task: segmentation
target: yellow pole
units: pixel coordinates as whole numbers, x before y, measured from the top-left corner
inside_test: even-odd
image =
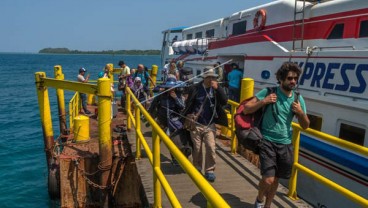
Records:
[[[236,154],[237,148],[237,140],[235,138],[235,128],[234,124],[235,124],[234,120],[234,116],[236,112],[236,109],[234,105],[231,105],[231,113],[230,111],[231,117],[231,122],[229,126],[231,133],[231,152],[232,154]]]
[[[152,140],[153,152],[153,168],[156,169],[160,169],[160,138],[156,131],[153,128],[152,132],[152,136],[153,142]],[[153,175],[154,191],[154,207],[162,207],[161,196],[161,184],[157,175],[155,172],[156,171],[153,171]]]
[[[92,105],[95,104],[94,99],[94,95],[92,94],[87,94],[87,103],[88,105]]]
[[[51,162],[52,155],[52,151],[54,144],[54,137],[53,133],[52,122],[50,106],[48,93],[48,89],[47,88],[43,86],[43,83],[42,78],[45,78],[46,76],[45,72],[35,72],[36,87],[38,100],[40,113],[42,127],[43,131],[44,143],[46,155],[47,163],[48,167],[50,166]]]
[[[127,88],[128,88],[127,86],[125,90],[126,100],[126,109],[125,107],[127,114],[127,130],[130,130],[131,128],[131,120],[132,118],[130,117],[128,112],[131,112],[131,97],[130,93],[127,92]]]
[[[64,94],[64,90],[62,89],[56,89],[58,104],[59,122],[60,132],[63,134],[67,134],[66,129],[67,129],[66,120],[65,105]],[[62,72],[62,68],[60,65],[56,65],[55,67],[54,65],[54,73],[55,79],[60,80],[64,80],[64,75]]]
[[[254,84],[254,80],[251,78],[243,78],[241,83],[240,102],[253,96]],[[236,153],[237,147],[237,142],[235,134],[234,122],[234,118],[235,110],[236,112],[235,106],[232,105],[231,110],[231,151],[234,155]]]
[[[100,78],[97,83],[98,87],[98,118],[99,140],[99,148],[100,156],[99,154],[100,159],[99,166],[102,172],[101,177],[101,186],[106,186],[110,185],[111,180],[109,176],[112,162],[112,147],[111,130],[110,132],[111,126],[111,99],[110,80],[107,78]],[[107,198],[109,193],[107,191],[103,191],[101,195],[101,200],[104,207],[107,207],[108,203],[108,199]]]
[[[156,65],[152,65],[151,74],[152,75],[150,75],[153,81],[153,83],[150,83],[150,92],[151,96],[153,94],[152,90],[153,90],[154,85],[156,85],[156,81],[158,72],[158,66]]]
[[[298,171],[295,165],[296,164],[298,164],[299,149],[300,141],[300,130],[296,128],[293,128],[293,133],[292,138],[294,150],[294,162],[293,164],[291,176],[289,182],[289,190],[288,194],[289,198],[291,198],[295,200],[297,199],[296,184],[297,186],[297,177]]]
[[[251,78],[243,78],[241,84],[240,101],[240,102],[253,96],[254,86],[254,80]]]
[[[139,137],[139,133],[141,133],[141,125],[140,116],[141,118],[140,110],[137,105],[136,107],[135,105],[135,120],[136,136],[136,159],[140,159],[141,157],[141,143]]]

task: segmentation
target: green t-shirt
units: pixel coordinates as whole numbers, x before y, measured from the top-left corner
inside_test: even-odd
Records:
[[[288,97],[281,91],[278,86],[276,90],[277,99],[276,103],[267,107],[263,118],[262,124],[261,131],[265,139],[275,143],[286,144],[290,144],[292,137],[292,132],[291,123],[293,119],[294,115],[291,109],[294,101],[295,93],[293,92],[292,96]],[[257,93],[256,96],[258,100],[262,100],[266,97],[268,90],[265,88]],[[299,101],[302,109],[306,114],[306,108],[305,103],[303,97],[299,94]],[[273,108],[276,115],[277,121],[273,115],[272,108]]]

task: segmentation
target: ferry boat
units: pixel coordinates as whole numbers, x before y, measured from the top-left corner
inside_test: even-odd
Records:
[[[311,121],[310,128],[329,134],[362,147],[362,152],[353,151],[335,145],[308,134],[301,135],[299,160],[302,164],[323,176],[332,180],[364,198],[368,199],[368,156],[366,147],[368,146],[368,124],[366,119],[368,115],[368,92],[367,88],[368,74],[368,1],[364,0],[279,0],[266,4],[240,11],[213,21],[188,27],[178,27],[163,31],[162,58],[162,65],[167,61],[184,61],[186,67],[191,67],[195,75],[201,74],[204,66],[213,65],[217,62],[226,63],[223,67],[226,75],[231,69],[230,64],[237,63],[244,72],[243,76],[254,78],[255,91],[277,84],[274,74],[284,61],[290,61],[298,63],[303,70],[298,87],[306,102],[308,114]],[[343,196],[305,175],[301,174],[298,178],[298,195],[317,207],[357,207],[355,203]],[[178,40],[172,41],[173,36],[179,36]]]

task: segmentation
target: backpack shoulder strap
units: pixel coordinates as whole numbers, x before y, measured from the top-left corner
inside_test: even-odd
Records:
[[[271,103],[273,104],[266,105],[263,109],[263,114],[265,113],[267,107],[270,106],[271,106],[273,118],[274,118],[276,122],[278,121],[277,117],[278,111],[277,106],[274,104],[276,103]],[[276,93],[277,87],[277,86],[273,87],[267,87],[267,94],[266,96],[273,93]],[[261,116],[263,117],[263,115]],[[275,109],[276,108],[276,111]]]
[[[148,86],[149,80],[148,76],[149,78],[149,75],[147,71],[144,71],[144,77],[146,81],[145,86]]]
[[[297,89],[295,90],[294,91],[294,102],[299,102],[299,99],[300,93]]]

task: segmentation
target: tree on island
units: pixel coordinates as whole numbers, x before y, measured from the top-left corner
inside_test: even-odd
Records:
[[[160,55],[161,51],[159,50],[115,50],[117,51],[112,50],[94,51],[84,51],[74,50],[70,50],[67,48],[44,48],[39,51],[39,53],[43,53],[62,54],[114,54],[133,55]]]

